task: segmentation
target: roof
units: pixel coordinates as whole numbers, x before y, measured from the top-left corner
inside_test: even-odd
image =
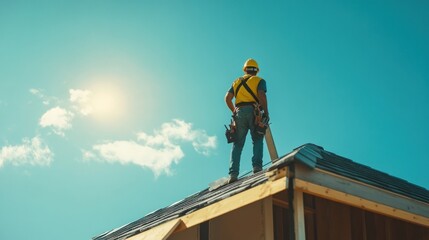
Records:
[[[297,148],[292,152],[282,157],[271,166],[270,169],[279,168],[286,166],[294,162],[299,162],[312,168],[317,168],[339,175],[376,187],[427,203],[429,203],[429,190],[388,174],[358,163],[344,157],[339,156],[331,152],[325,150],[321,147],[313,144],[306,144]]]
[[[140,233],[160,224],[187,214],[221,200],[246,190],[267,181],[267,177],[265,175],[263,170],[260,173],[242,178],[235,182],[211,191],[208,188],[200,192],[194,194],[186,198],[167,207],[155,211],[136,221],[114,230],[105,233],[93,238],[98,240],[115,239],[120,239]]]
[[[269,168],[256,174],[240,178],[237,182],[232,183],[212,191],[207,188],[167,207],[163,208],[151,213],[136,221],[130,223],[121,227],[107,232],[93,238],[94,240],[123,239],[138,234],[170,220],[178,218],[234,195],[261,184],[267,182],[268,178],[264,172],[281,168],[297,162],[305,165],[313,169],[316,168],[339,175],[373,186],[405,196],[422,202],[429,203],[429,191],[421,187],[358,163],[325,150],[321,147],[313,144],[305,144],[295,149],[290,153],[280,158]]]

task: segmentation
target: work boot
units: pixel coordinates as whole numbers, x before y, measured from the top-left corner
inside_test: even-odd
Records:
[[[232,183],[238,180],[237,176],[233,175],[230,175],[228,182],[228,184]]]
[[[254,174],[259,172],[263,170],[262,169],[261,167],[253,167],[253,172]]]

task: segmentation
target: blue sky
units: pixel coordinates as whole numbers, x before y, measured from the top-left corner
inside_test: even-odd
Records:
[[[229,121],[230,114],[222,99],[234,79],[242,74],[241,66],[250,57],[257,59],[261,70],[259,75],[267,81],[268,97],[273,133],[279,154],[286,154],[296,147],[309,142],[322,146],[327,150],[429,189],[427,176],[429,137],[429,4],[424,1],[378,1],[328,1],[318,2],[292,1],[121,1],[0,1],[0,135],[0,239],[88,239],[103,232],[123,225],[207,187],[210,182],[227,175],[230,147],[224,139],[224,124]],[[251,170],[249,138],[242,156],[241,174]],[[270,161],[266,149],[264,163]]]

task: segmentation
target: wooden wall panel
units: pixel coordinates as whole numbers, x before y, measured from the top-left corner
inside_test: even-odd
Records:
[[[352,240],[366,240],[366,233],[365,218],[365,214],[363,210],[356,208],[352,207],[350,208],[351,236]]]
[[[328,204],[327,200],[321,199],[322,198],[317,198],[315,205],[316,225],[317,225],[316,234],[318,240],[330,240],[329,231],[329,221]]]
[[[306,239],[311,240],[375,240],[429,240],[429,228],[410,222],[384,215],[379,214],[355,207],[307,194],[304,194],[305,219],[306,229]],[[288,239],[288,214],[286,198],[285,194],[276,194],[273,200],[275,204],[273,210],[274,214],[275,236],[278,240]]]
[[[350,211],[350,207],[346,205],[341,204],[334,202],[330,202],[330,210],[329,212],[331,220],[330,223],[330,235],[331,239],[351,240],[351,234]]]
[[[315,197],[304,193],[304,200],[305,220],[305,226],[306,240],[317,240],[316,231],[316,225],[315,204]]]
[[[290,232],[290,222],[289,215],[288,204],[284,202],[280,199],[276,199],[280,201],[274,201],[275,203],[273,206],[274,233],[274,240],[289,240]],[[316,227],[315,223],[316,221],[314,211],[314,206],[312,202],[305,201],[304,205],[305,209],[305,234],[306,240],[317,240],[316,235]],[[306,197],[304,194],[304,200]]]
[[[429,228],[423,226],[386,216],[367,211],[366,210],[342,204],[318,197],[315,197],[315,223],[306,222],[306,228],[310,228],[312,223],[315,226],[316,240],[343,240],[345,239],[356,240],[429,240]]]
[[[386,218],[385,216],[373,213],[372,212],[372,216],[374,216],[375,232],[375,239],[378,240],[383,239],[387,239],[387,235],[388,229],[386,229]]]
[[[289,228],[289,213],[288,209],[283,206],[275,205],[273,207],[274,227],[274,239],[277,240],[289,240],[289,233],[290,235]]]
[[[305,234],[306,240],[317,240],[315,232],[316,228],[315,221],[315,215],[312,213],[305,213]]]
[[[406,225],[404,226],[406,234],[407,235],[406,240],[428,240],[429,238],[429,228],[424,228],[420,226],[409,223],[405,223]]]
[[[406,233],[407,231],[405,226],[410,224],[396,219],[391,218],[387,218],[387,224],[389,231],[387,232],[389,240],[402,240],[407,239],[407,235]]]
[[[377,240],[376,236],[377,228],[374,214],[370,212],[365,212],[364,215],[365,219],[366,235],[366,239],[369,240]]]
[[[349,206],[348,206],[334,202],[320,198],[316,198],[315,210],[317,229],[317,240],[331,240],[336,239],[347,240],[351,240],[350,210]]]
[[[210,240],[234,240],[238,239],[255,240],[262,240],[265,238],[264,225],[263,217],[264,217],[262,200],[257,202],[241,208],[220,216],[210,221],[210,225],[209,230]]]

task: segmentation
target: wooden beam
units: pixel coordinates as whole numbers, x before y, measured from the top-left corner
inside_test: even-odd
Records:
[[[286,167],[279,169],[275,169],[271,171],[265,173],[265,174],[271,182],[272,181],[276,180],[280,178],[284,178],[287,174],[287,167]]]
[[[175,219],[157,226],[139,234],[126,239],[129,240],[154,240],[152,239],[166,240],[173,232],[179,225],[182,221],[179,219]]]
[[[175,231],[181,231],[229,212],[237,209],[244,206],[263,199],[286,189],[287,181],[285,177],[274,181],[269,181],[263,184],[257,186],[235,195],[227,198],[203,208],[182,217],[180,219],[184,222]]]
[[[363,209],[384,215],[395,218],[403,220],[428,227],[429,227],[429,218],[389,206],[382,203],[369,200],[347,193],[341,192],[328,187],[323,186],[299,179],[295,179],[295,187],[302,190],[303,192],[307,193],[327,199]]]
[[[263,218],[265,236],[264,237],[265,240],[274,240],[274,232],[273,213],[273,200],[271,195],[263,200],[263,210],[264,220]]]
[[[304,207],[303,192],[295,189],[293,204],[294,208],[294,219],[295,225],[294,223],[295,229],[295,239],[298,240],[305,240],[305,222]]]
[[[274,162],[274,160],[278,159],[278,154],[275,145],[273,137],[269,125],[267,129],[266,128],[265,138],[269,153],[271,160],[271,162]]]

